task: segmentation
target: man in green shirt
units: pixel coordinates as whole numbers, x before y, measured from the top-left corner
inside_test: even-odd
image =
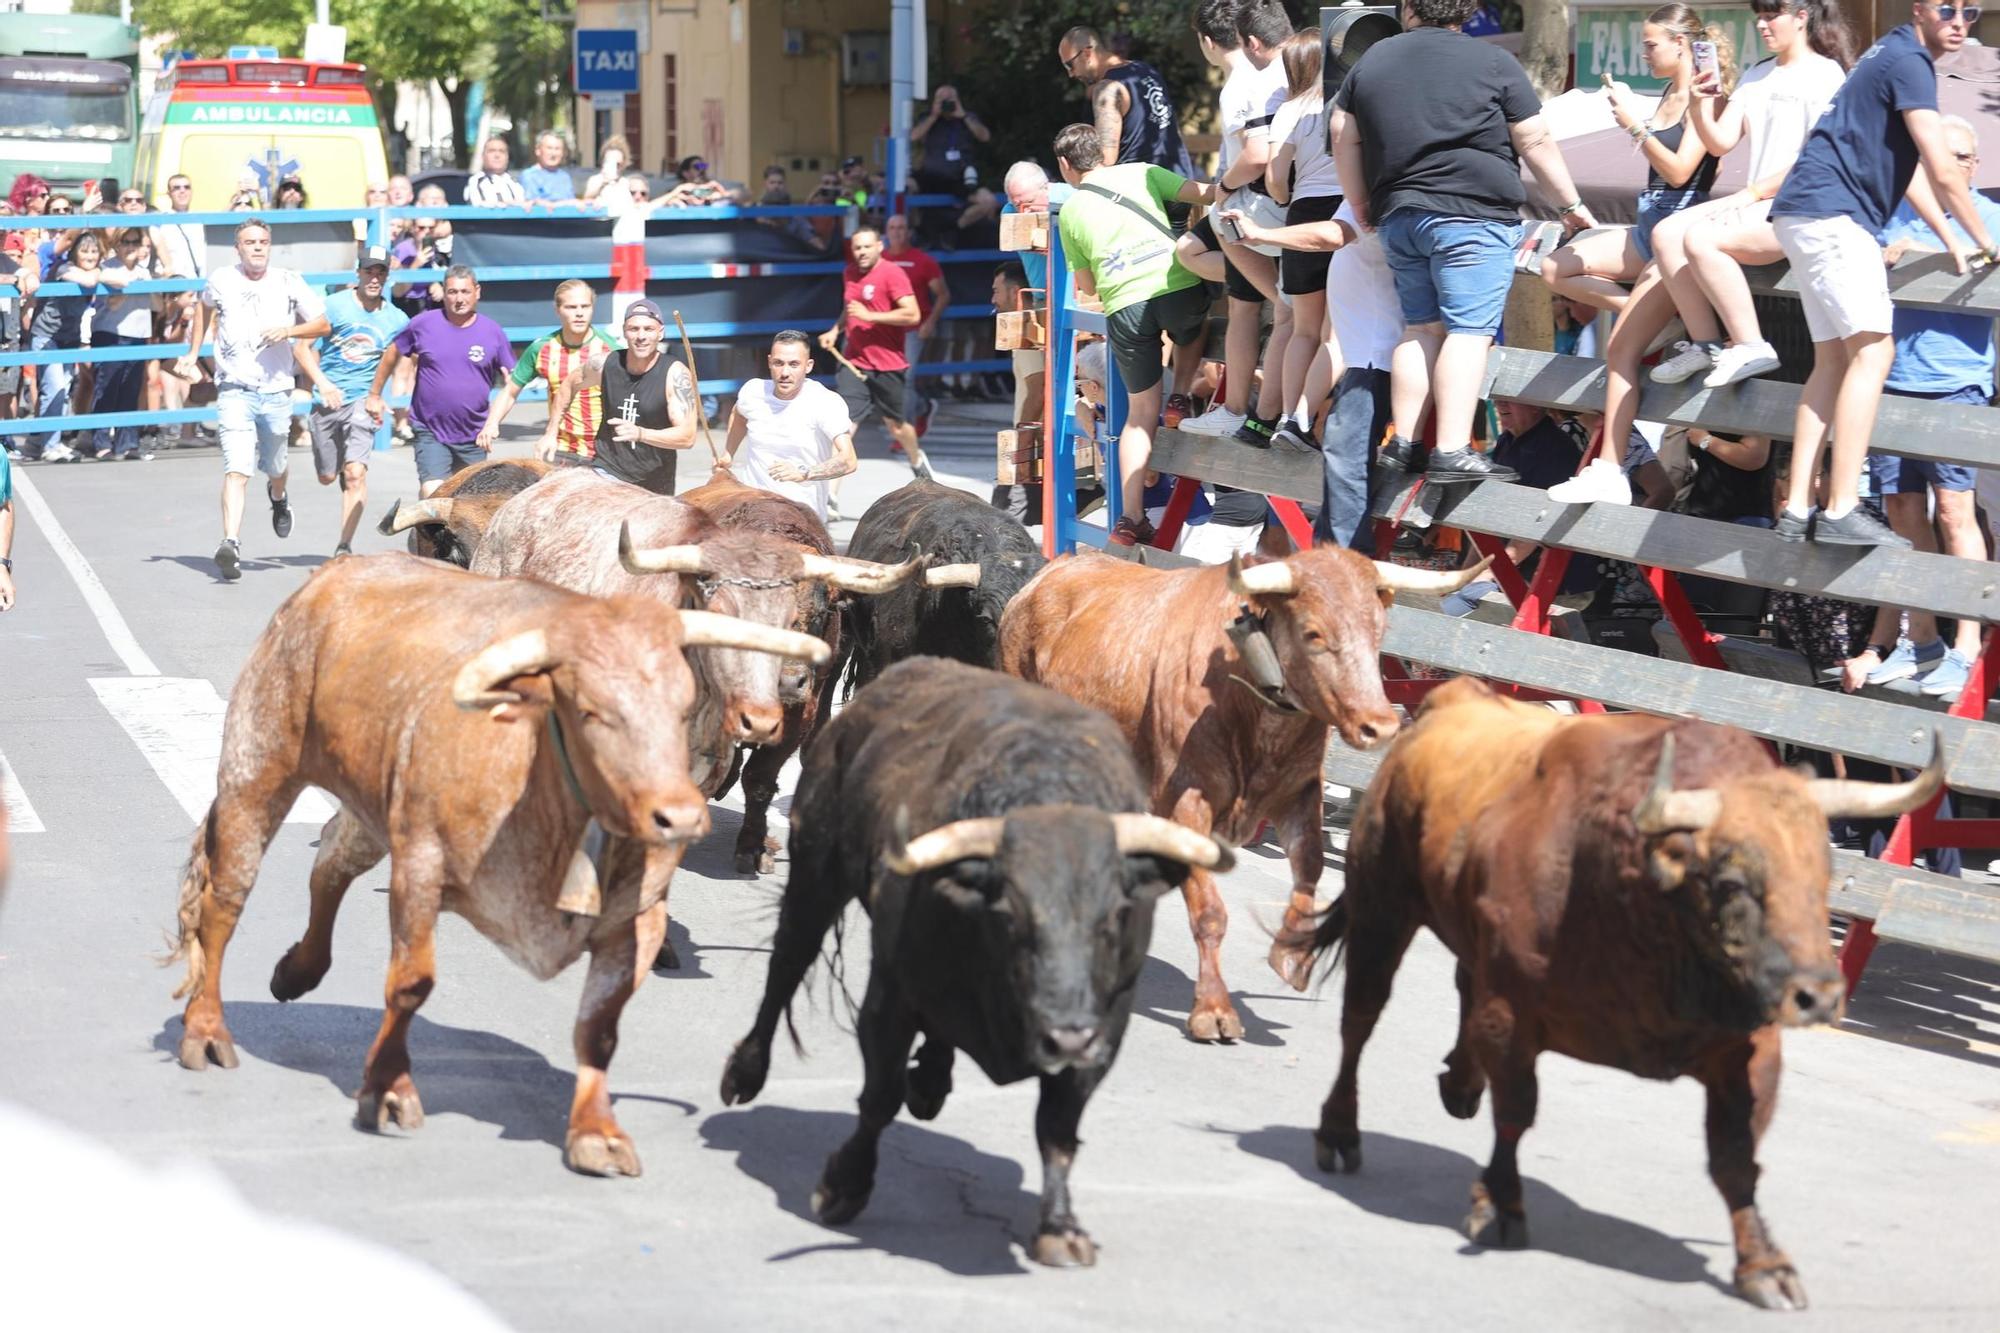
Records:
[[[1062,177],[1077,190],[1058,210],[1058,228],[1065,258],[1080,296],[1097,296],[1106,316],[1107,340],[1130,403],[1118,446],[1123,510],[1112,530],[1111,541],[1126,546],[1150,540],[1154,531],[1144,512],[1142,476],[1148,464],[1161,409],[1163,368],[1161,334],[1181,346],[1196,341],[1205,324],[1210,302],[1200,279],[1180,263],[1175,250],[1176,236],[1164,210],[1167,203],[1214,203],[1214,188],[1144,162],[1103,167],[1101,143],[1095,126],[1077,123],[1060,131],[1053,146]]]

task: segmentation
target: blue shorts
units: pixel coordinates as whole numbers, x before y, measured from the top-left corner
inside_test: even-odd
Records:
[[[1378,229],[1406,325],[1443,322],[1448,333],[1491,336],[1498,332],[1515,271],[1513,254],[1521,239],[1521,223],[1434,214],[1413,208],[1399,208],[1383,219]]]
[[[248,476],[255,470],[274,478],[287,474],[289,464],[287,448],[292,416],[292,396],[289,390],[266,392],[231,386],[219,388],[216,400],[218,436],[225,472]]]
[[[1689,187],[1677,188],[1653,188],[1642,191],[1637,200],[1636,221],[1633,232],[1634,244],[1644,262],[1651,262],[1655,257],[1651,239],[1654,228],[1668,218],[1679,212],[1707,201],[1710,196],[1705,192]]]
[[[1973,467],[1944,462],[1906,458],[1896,455],[1872,451],[1867,456],[1869,475],[1876,495],[1921,494],[1930,486],[1942,491],[1969,492],[1975,489],[1977,473]],[[1891,395],[1934,402],[1986,406],[1990,396],[1985,386],[1969,385],[1946,391],[1912,391],[1887,389]]]
[[[413,450],[420,482],[441,482],[457,472],[487,460],[489,454],[474,442],[455,443],[440,441],[428,430],[418,427],[414,431]]]

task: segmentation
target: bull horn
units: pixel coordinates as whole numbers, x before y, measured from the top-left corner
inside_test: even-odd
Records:
[[[455,501],[450,497],[420,500],[406,507],[397,502],[379,526],[378,531],[383,535],[394,535],[423,524],[441,524],[449,522]]]
[[[682,625],[683,647],[725,647],[766,653],[807,662],[815,666],[823,665],[830,659],[831,650],[825,642],[813,636],[714,612],[683,610],[678,613]]]
[[[1473,566],[1455,571],[1438,571],[1417,569],[1381,561],[1374,562],[1377,576],[1377,587],[1391,593],[1405,591],[1438,594],[1453,592],[1465,587],[1487,571],[1494,557],[1489,555]]]
[[[1233,867],[1234,855],[1231,849],[1217,840],[1167,819],[1149,814],[1121,813],[1111,817],[1120,854],[1148,854],[1210,870],[1227,871]]]
[[[981,583],[982,567],[978,562],[933,566],[924,572],[924,585],[931,588],[976,587]]]
[[[1807,783],[1811,796],[1827,817],[1868,818],[1890,817],[1915,809],[1931,799],[1944,784],[1945,752],[1942,736],[1934,730],[1932,755],[1926,767],[1911,781],[1899,783],[1882,783],[1842,779],[1815,779]]]
[[[1227,574],[1229,590],[1238,597],[1295,595],[1298,589],[1295,571],[1284,561],[1273,561],[1245,569],[1239,555],[1232,555]]]
[[[545,671],[557,662],[544,631],[537,629],[523,632],[490,644],[465,663],[455,677],[452,690],[454,702],[463,709],[485,709],[500,704],[521,702],[522,695],[498,689],[500,683],[517,676]]]
[[[1677,790],[1672,787],[1676,737],[1668,730],[1662,741],[1659,760],[1652,785],[1633,811],[1634,824],[1641,833],[1650,835],[1676,831],[1695,831],[1711,826],[1720,815],[1720,792],[1706,788]]]
[[[998,817],[977,818],[958,821],[930,831],[905,844],[906,818],[900,811],[890,846],[883,853],[883,863],[892,872],[905,876],[913,876],[965,859],[991,857],[998,851],[1005,820]]]
[[[861,594],[876,594],[898,587],[916,575],[921,563],[914,559],[894,565],[859,559],[826,556],[815,552],[804,552],[800,557],[804,577],[822,581],[839,590]]]
[[[653,548],[639,548],[635,545],[628,520],[621,523],[618,542],[618,553],[621,564],[626,571],[633,574],[667,573],[689,575],[701,575],[709,572],[705,565],[705,555],[700,545],[676,545]]]

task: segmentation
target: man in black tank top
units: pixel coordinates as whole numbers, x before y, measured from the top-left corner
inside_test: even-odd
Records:
[[[596,438],[595,471],[664,496],[674,494],[677,451],[690,448],[696,435],[697,413],[692,375],[685,365],[660,354],[664,323],[658,305],[643,298],[628,306],[622,325],[626,348],[572,372],[581,390],[602,384],[602,418]]]
[[[1178,116],[1170,94],[1159,72],[1144,62],[1128,60],[1108,50],[1096,30],[1081,25],[1066,32],[1058,44],[1058,56],[1069,76],[1085,84],[1104,152],[1103,166],[1142,162],[1164,167],[1184,176],[1193,177],[1192,162],[1180,136]]]

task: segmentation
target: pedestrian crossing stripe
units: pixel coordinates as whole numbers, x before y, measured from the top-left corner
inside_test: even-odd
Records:
[[[45,832],[46,828],[33,806],[4,754],[0,754],[0,804],[5,806],[8,832],[14,835]]]

